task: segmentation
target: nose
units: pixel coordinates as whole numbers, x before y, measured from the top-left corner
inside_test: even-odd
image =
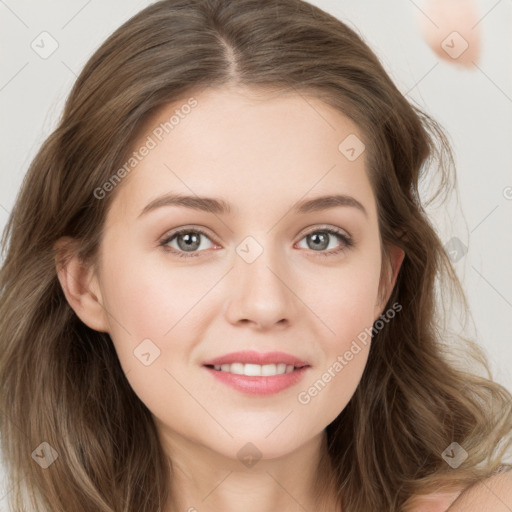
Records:
[[[228,304],[225,311],[228,321],[234,325],[250,324],[254,329],[262,331],[277,327],[283,328],[292,323],[298,312],[298,300],[293,291],[293,276],[285,262],[282,254],[278,255],[276,251],[265,249],[256,259],[250,263],[237,254],[235,260],[233,271],[229,273],[229,295]]]

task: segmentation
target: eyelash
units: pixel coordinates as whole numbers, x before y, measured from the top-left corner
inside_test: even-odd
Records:
[[[184,233],[193,233],[200,234],[211,240],[210,236],[202,230],[197,228],[183,228],[170,234],[163,239],[159,244],[164,250],[180,258],[190,258],[199,256],[202,251],[191,252],[187,254],[185,251],[178,251],[175,249],[167,246],[174,238]],[[307,236],[318,232],[327,233],[338,237],[344,244],[339,248],[329,252],[321,251],[318,252],[318,256],[325,257],[334,256],[342,252],[351,248],[354,244],[352,239],[339,230],[332,228],[318,228],[305,234],[304,234],[301,240]]]

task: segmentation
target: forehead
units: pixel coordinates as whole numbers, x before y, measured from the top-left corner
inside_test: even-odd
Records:
[[[131,150],[137,155],[137,163],[123,182],[120,200],[126,209],[144,207],[148,201],[165,192],[225,197],[233,206],[235,214],[240,212],[240,207],[250,198],[253,207],[265,208],[271,202],[294,202],[305,198],[329,193],[350,194],[367,203],[367,209],[371,212],[373,205],[373,194],[367,176],[364,137],[359,128],[351,119],[314,96],[292,91],[267,91],[253,88],[225,87],[221,88],[208,88],[162,107],[145,121]]]

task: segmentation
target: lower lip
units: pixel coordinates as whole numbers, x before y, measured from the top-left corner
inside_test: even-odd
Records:
[[[303,377],[305,373],[310,367],[308,366],[296,369],[289,373],[272,376],[265,376],[263,377],[242,375],[216,370],[210,367],[202,366],[215,378],[221,382],[236,389],[244,393],[256,395],[270,395],[275,394],[298,383]]]

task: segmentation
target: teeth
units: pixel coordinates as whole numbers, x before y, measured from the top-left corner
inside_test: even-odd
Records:
[[[220,371],[249,376],[273,376],[292,372],[294,369],[294,365],[286,365],[285,363],[261,365],[255,364],[232,363],[232,364],[215,365],[214,369]]]

